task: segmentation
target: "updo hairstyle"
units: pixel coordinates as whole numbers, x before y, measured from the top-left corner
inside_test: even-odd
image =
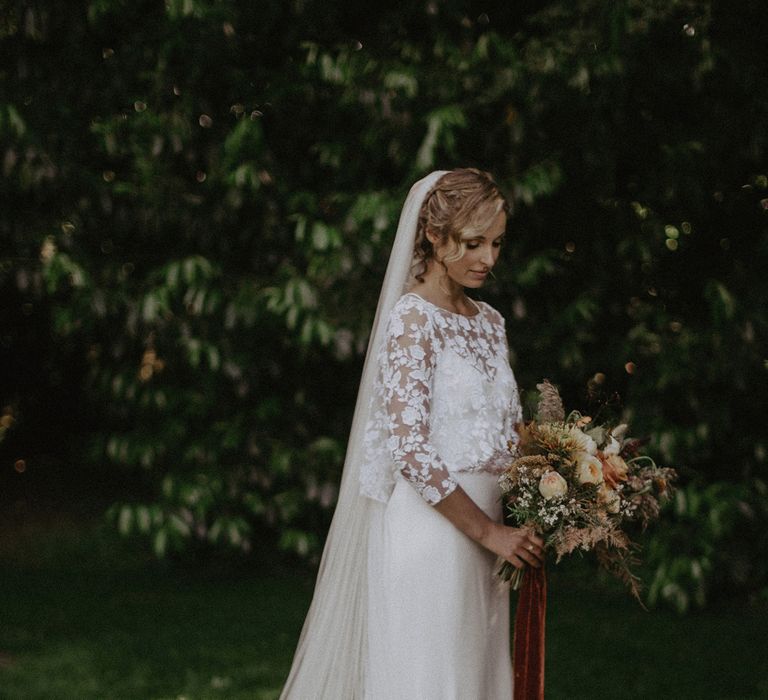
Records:
[[[414,251],[413,276],[421,283],[429,260],[435,259],[435,247],[427,237],[428,229],[439,236],[440,245],[450,244],[449,250],[440,262],[454,262],[465,255],[466,244],[461,237],[481,235],[487,230],[500,211],[511,212],[508,203],[489,173],[473,168],[463,168],[449,171],[438,180],[423,202],[418,220]]]

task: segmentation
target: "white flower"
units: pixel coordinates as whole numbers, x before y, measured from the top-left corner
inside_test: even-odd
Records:
[[[568,489],[567,483],[563,477],[556,471],[549,471],[542,476],[539,483],[539,491],[546,500],[565,495]]]
[[[621,440],[624,436],[629,426],[625,423],[622,423],[611,430],[610,434],[618,440]]]
[[[585,451],[578,452],[575,456],[577,462],[576,475],[580,483],[600,484],[603,480],[602,465],[599,459]]]
[[[597,451],[597,446],[594,440],[590,436],[586,434],[579,428],[575,426],[572,426],[569,431],[570,437],[576,444],[579,451],[585,452],[591,455],[595,455]]]
[[[608,436],[608,441],[602,451],[605,456],[618,455],[621,448],[621,445],[617,439],[610,433]]]
[[[618,513],[620,509],[620,497],[618,493],[603,483],[599,488],[598,495],[599,500],[604,504],[607,511],[611,513]]]

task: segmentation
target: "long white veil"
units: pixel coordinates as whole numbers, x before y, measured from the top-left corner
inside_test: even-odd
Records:
[[[320,699],[335,700],[362,699],[364,694],[364,669],[367,647],[367,567],[368,533],[374,510],[385,505],[360,494],[359,474],[363,457],[363,436],[369,414],[375,379],[378,371],[377,360],[391,309],[411,283],[415,237],[421,205],[436,182],[448,171],[434,171],[413,185],[403,207],[378,303],[367,351],[348,444],[337,505],[323,552],[312,602],[303,627],[289,676],[280,696],[281,700],[301,700]]]

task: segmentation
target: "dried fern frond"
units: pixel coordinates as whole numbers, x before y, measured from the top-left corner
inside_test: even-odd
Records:
[[[535,385],[540,393],[538,405],[538,418],[539,422],[562,422],[566,419],[562,400],[556,387],[550,383],[548,379],[544,379],[542,383]]]
[[[640,563],[634,553],[637,547],[630,544],[625,548],[612,550],[603,545],[595,548],[598,561],[607,571],[615,576],[628,587],[630,592],[644,610],[647,610],[641,597],[642,589],[642,583],[640,579],[632,570]]]

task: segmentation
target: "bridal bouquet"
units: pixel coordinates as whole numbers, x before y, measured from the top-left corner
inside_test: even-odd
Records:
[[[536,420],[519,426],[520,439],[511,462],[499,479],[507,512],[518,526],[531,527],[545,539],[545,549],[554,550],[558,562],[566,555],[578,550],[595,552],[600,564],[627,584],[634,595],[639,598],[639,580],[632,572],[634,545],[622,527],[628,522],[639,522],[643,528],[659,514],[660,504],[671,495],[671,484],[677,476],[674,470],[657,466],[650,457],[639,454],[640,441],[626,437],[627,425],[595,425],[591,418],[574,411],[566,416],[558,390],[547,380],[536,386],[541,393]],[[515,589],[520,586],[523,571],[504,561],[499,568],[498,575]]]

